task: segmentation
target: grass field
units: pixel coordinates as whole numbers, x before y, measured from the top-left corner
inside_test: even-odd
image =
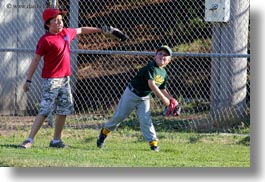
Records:
[[[141,133],[136,130],[125,128],[119,129],[106,139],[106,143],[104,148],[100,149],[96,148],[96,140],[99,130],[97,129],[80,129],[66,128],[63,132],[63,140],[69,147],[65,149],[52,149],[48,147],[51,138],[53,134],[53,128],[41,128],[36,137],[35,142],[33,147],[25,150],[18,147],[28,134],[29,128],[6,135],[0,135],[0,166],[5,167],[250,167],[250,139],[248,134],[231,134],[180,132],[171,132],[161,131],[157,132],[159,139],[160,152],[154,152],[150,151],[148,144],[143,138]]]

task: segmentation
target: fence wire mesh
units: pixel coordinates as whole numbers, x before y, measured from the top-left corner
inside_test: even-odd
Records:
[[[249,125],[250,112],[250,96],[249,21],[249,0],[236,0],[230,2],[230,18],[228,22],[205,22],[205,0],[187,0],[183,1],[171,0],[141,0],[137,1],[125,0],[93,0],[89,1],[81,0],[58,0],[57,5],[60,9],[67,10],[68,14],[64,18],[65,27],[74,27],[91,26],[100,27],[107,24],[119,28],[131,37],[125,42],[118,42],[102,34],[79,35],[71,44],[71,57],[72,71],[71,82],[74,99],[74,114],[67,118],[66,127],[82,128],[87,127],[100,127],[114,112],[120,96],[130,80],[142,66],[153,59],[155,49],[162,44],[168,44],[174,52],[172,62],[167,68],[169,76],[169,91],[173,97],[181,99],[182,111],[180,117],[166,118],[161,116],[164,108],[162,103],[157,97],[153,96],[152,103],[152,113],[154,117],[154,122],[158,125],[166,121],[171,121],[171,129],[178,130],[198,130],[211,131],[216,129],[224,131],[234,131],[241,132],[240,128]],[[0,109],[1,117],[0,129],[4,132],[8,129],[14,129],[31,125],[38,110],[41,93],[41,81],[40,74],[42,65],[40,65],[34,75],[32,84],[29,93],[24,93],[22,88],[26,78],[26,72],[33,57],[38,39],[45,33],[41,16],[44,9],[49,6],[50,1],[44,1],[27,0],[23,1],[11,0],[1,0],[0,5],[0,29],[1,35],[0,39],[1,99]],[[136,118],[135,114],[131,113],[130,118]]]

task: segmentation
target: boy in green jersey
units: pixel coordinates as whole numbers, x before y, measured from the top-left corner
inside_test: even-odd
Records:
[[[153,93],[161,99],[165,106],[169,106],[173,102],[177,104],[177,101],[173,98],[170,95],[166,89],[167,81],[167,73],[165,67],[171,62],[172,50],[168,46],[164,45],[157,49],[155,54],[154,61],[148,63],[147,65],[140,69],[136,76],[130,81],[123,94],[120,100],[115,113],[109,121],[105,123],[103,128],[101,130],[97,140],[97,147],[102,148],[106,138],[111,132],[115,130],[124,119],[128,117],[131,112],[135,109],[137,110],[137,113],[140,124],[141,131],[145,139],[149,142],[150,148],[153,151],[159,151],[158,140],[154,126],[152,122],[150,109],[150,105],[151,93]]]

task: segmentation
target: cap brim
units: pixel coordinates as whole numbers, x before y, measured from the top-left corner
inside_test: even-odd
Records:
[[[164,47],[161,47],[157,49],[157,52],[162,50],[166,51],[171,57],[171,53],[169,49],[168,51],[168,49]]]

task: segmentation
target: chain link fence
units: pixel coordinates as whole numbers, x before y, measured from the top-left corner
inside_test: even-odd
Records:
[[[179,117],[167,118],[161,116],[164,108],[163,104],[157,97],[153,96],[152,103],[152,109],[154,121],[157,125],[167,121],[171,121],[171,129],[180,130],[214,131],[216,130],[241,132],[239,128],[250,125],[250,88],[249,15],[249,0],[231,0],[229,6],[229,20],[225,22],[215,21],[206,21],[205,12],[209,11],[214,15],[216,5],[222,8],[218,1],[209,1],[213,9],[207,9],[207,1],[203,0],[141,0],[137,1],[127,0],[93,0],[89,1],[81,0],[58,0],[57,5],[60,9],[67,10],[68,14],[64,18],[65,27],[74,27],[91,26],[100,27],[107,24],[119,28],[131,37],[125,42],[118,42],[102,34],[80,35],[71,43],[71,57],[72,71],[71,82],[75,105],[73,115],[67,118],[66,127],[82,128],[86,127],[99,128],[113,113],[121,95],[130,80],[142,66],[153,59],[155,49],[162,44],[168,44],[173,50],[173,60],[167,67],[169,78],[169,91],[172,96],[181,100],[182,112]],[[34,53],[38,39],[46,32],[43,27],[42,14],[43,10],[50,5],[51,1],[21,0],[0,0],[0,21],[0,61],[1,77],[0,81],[1,97],[0,107],[1,119],[0,129],[4,130],[31,125],[38,111],[41,94],[41,80],[40,76],[42,65],[40,65],[34,75],[29,93],[23,93],[23,87],[26,77],[26,73]],[[132,112],[130,118],[137,117]]]

